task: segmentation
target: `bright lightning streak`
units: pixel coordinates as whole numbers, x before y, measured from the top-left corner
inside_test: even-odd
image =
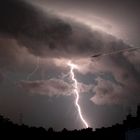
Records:
[[[81,120],[87,129],[89,127],[87,122],[86,121],[83,117],[80,106],[78,103],[79,99],[78,85],[78,83],[75,77],[74,70],[75,68],[76,70],[77,66],[70,62],[69,61],[68,65],[70,68],[70,72],[71,78],[74,83],[73,86],[74,88],[75,98],[76,96],[75,103],[78,110],[79,115]]]
[[[30,80],[31,76],[35,74],[34,73],[39,69],[39,66],[40,60],[38,56],[37,59],[36,65],[34,69],[31,73],[28,74],[27,79],[28,80]]]

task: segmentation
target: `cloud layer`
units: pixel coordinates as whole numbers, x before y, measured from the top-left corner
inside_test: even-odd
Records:
[[[13,38],[17,40],[20,46],[24,46],[27,47],[28,51],[33,54],[43,57],[65,57],[69,58],[74,57],[85,57],[90,56],[94,53],[101,51],[108,51],[109,48],[115,50],[120,49],[120,46],[129,47],[129,46],[125,44],[121,41],[112,36],[102,32],[92,30],[84,25],[80,23],[72,22],[67,22],[52,14],[43,12],[39,8],[35,7],[28,3],[21,0],[2,0],[0,4],[0,11],[1,15],[0,16],[1,20],[0,27],[1,36],[5,36],[9,38]]]
[[[136,85],[134,86],[130,84],[126,86],[122,86],[118,84],[116,84],[108,80],[104,80],[104,79],[99,78],[97,79],[98,83],[97,86],[95,86],[94,90],[96,94],[91,98],[91,102],[92,100],[94,103],[98,105],[113,104],[119,104],[131,106],[131,105],[135,105],[139,104],[140,100],[139,98],[140,96],[139,94],[140,90],[137,83],[135,83]]]
[[[90,100],[99,105],[106,104],[136,104],[140,102],[140,88],[138,83],[140,83],[140,56],[138,51],[128,52],[107,56],[101,58],[96,61],[91,60],[90,57],[98,52],[103,53],[114,51],[130,47],[129,45],[124,43],[123,41],[105,33],[100,31],[94,30],[81,23],[69,20],[63,19],[54,15],[50,13],[46,13],[42,11],[28,3],[20,0],[0,0],[0,20],[1,18],[0,27],[0,66],[2,71],[11,71],[15,68],[22,67],[23,61],[23,57],[27,62],[27,64],[24,63],[24,67],[25,71],[28,71],[29,64],[34,65],[35,57],[38,56],[46,61],[46,66],[42,65],[42,67],[48,67],[58,72],[57,68],[61,68],[62,72],[68,70],[66,63],[68,59],[72,59],[80,68],[76,71],[84,76],[88,74],[93,74],[96,78],[96,84],[91,82],[92,86],[81,83],[81,92],[92,92],[93,96]],[[56,95],[69,95],[72,89],[71,85],[63,80],[58,79],[54,78],[49,80],[24,81],[20,82],[19,86],[31,93],[39,93],[43,95],[47,95],[51,96]],[[1,75],[0,79],[3,79]],[[108,76],[111,78],[106,78]]]
[[[73,94],[73,88],[72,84],[68,83],[63,80],[59,79],[50,79],[48,80],[44,80],[28,81],[20,81],[18,84],[19,87],[23,89],[22,90],[28,91],[30,93],[34,95],[35,94],[45,95],[50,96],[58,96],[63,95],[67,96]],[[92,87],[81,83],[78,83],[79,87],[79,91],[82,93],[86,93],[90,91]]]

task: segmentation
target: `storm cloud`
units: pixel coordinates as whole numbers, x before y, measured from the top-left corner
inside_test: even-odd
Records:
[[[42,57],[65,57],[69,58],[76,57],[86,57],[98,52],[104,51],[108,51],[109,49],[116,50],[122,47],[126,48],[130,47],[123,42],[123,41],[116,38],[100,31],[95,30],[91,30],[91,28],[84,25],[84,24],[71,21],[67,21],[53,14],[44,12],[38,8],[22,0],[2,0],[0,4],[0,17],[1,21],[0,26],[0,31],[1,35],[8,38],[12,38],[17,40],[19,45],[27,47],[28,51],[33,54]]]
[[[18,87],[22,88],[24,90],[29,92],[29,93],[34,95],[35,94],[46,95],[51,97],[54,96],[59,96],[66,95],[64,96],[72,95],[73,93],[73,87],[70,83],[63,81],[65,80],[57,79],[56,79],[52,78],[54,79],[45,80],[29,81],[21,81],[18,83]],[[80,83],[78,83],[79,87],[79,91],[82,93],[86,93],[90,91],[92,88],[92,86],[90,86]]]
[[[125,83],[128,85],[124,85],[122,86],[118,84],[116,84],[111,81],[100,78],[97,79],[98,83],[94,88],[95,94],[91,99],[95,104],[99,105],[103,105],[107,104],[110,105],[115,104],[119,104],[129,106],[134,106],[138,104],[139,104],[140,100],[140,96],[139,94],[140,90],[138,84],[136,83]],[[134,82],[133,80],[132,82]]]
[[[70,34],[71,30],[70,26],[58,18],[50,14],[44,13],[26,2],[21,0],[2,0],[0,3],[0,21],[1,19],[0,28],[0,35],[8,38],[12,38],[16,39],[19,43],[20,44],[25,45],[29,50],[31,52],[35,54],[38,52],[38,54],[42,54],[43,52],[42,48],[44,45],[53,49],[55,46],[53,45],[54,39],[56,42],[60,42],[64,40]]]
[[[16,66],[21,65],[22,60],[25,56],[28,60],[32,57],[26,57],[29,55],[38,56],[47,60],[52,64],[52,69],[57,67],[62,67],[62,70],[65,70],[67,66],[55,64],[56,59],[64,59],[69,60],[67,59],[77,60],[77,64],[81,69],[78,70],[79,73],[85,75],[90,73],[97,76],[97,85],[93,85],[96,83],[92,83],[94,90],[89,92],[93,92],[93,97],[90,99],[96,104],[121,103],[125,100],[128,100],[123,103],[138,103],[140,98],[138,98],[140,89],[138,84],[140,81],[140,69],[139,52],[127,52],[114,55],[106,56],[96,61],[89,59],[93,54],[99,53],[103,53],[115,51],[122,49],[131,47],[122,40],[118,38],[98,30],[88,27],[82,23],[72,20],[68,20],[60,17],[48,12],[43,11],[29,3],[21,0],[0,0],[0,38],[1,36],[0,43],[0,63],[1,69],[10,69],[13,65],[13,69]],[[46,95],[46,92],[48,96],[59,95],[64,95],[69,94],[70,87],[69,84],[64,82],[59,79],[59,81],[55,80],[43,81],[22,81],[20,85],[24,88],[33,93],[36,92]],[[112,76],[112,79],[107,80],[104,75]],[[85,59],[84,63],[80,63],[79,59]],[[99,76],[102,80],[98,80]],[[53,71],[57,71],[55,68]]]
[[[81,73],[85,74],[90,73],[97,76],[96,81],[97,82],[95,85],[94,89],[94,93],[95,93],[91,99],[94,103],[99,105],[110,104],[121,104],[130,106],[135,105],[140,103],[140,93],[139,95],[140,90],[139,86],[140,80],[140,68],[139,70],[140,63],[139,58],[139,54],[138,50],[133,52],[126,52],[123,54],[112,55],[99,58],[98,60],[86,63],[81,66]]]

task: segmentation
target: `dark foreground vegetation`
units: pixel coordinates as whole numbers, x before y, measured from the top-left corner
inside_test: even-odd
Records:
[[[123,121],[123,124],[116,124],[111,127],[97,129],[94,131],[93,132],[92,128],[77,130],[68,131],[68,130],[64,128],[62,131],[58,132],[54,131],[52,127],[47,130],[42,127],[30,127],[26,125],[22,124],[21,125],[15,124],[11,121],[9,119],[5,118],[2,116],[0,116],[0,135],[1,135],[0,139],[4,139],[8,138],[13,139],[13,138],[20,139],[27,139],[31,138],[35,139],[39,139],[58,138],[80,138],[98,140],[140,140],[140,106],[139,106],[137,111],[137,115],[138,116],[134,117],[130,114],[127,116],[126,120]]]

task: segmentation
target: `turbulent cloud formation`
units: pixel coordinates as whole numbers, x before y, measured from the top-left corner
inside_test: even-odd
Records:
[[[67,62],[68,59],[72,59],[79,67],[78,72],[84,76],[88,74],[96,75],[96,86],[93,82],[93,86],[89,85],[85,85],[81,82],[81,92],[92,92],[94,96],[90,99],[96,104],[117,104],[122,103],[127,104],[140,103],[140,94],[139,96],[140,89],[138,84],[140,81],[140,61],[139,52],[136,51],[132,52],[128,52],[107,56],[102,57],[96,61],[89,59],[93,54],[110,52],[131,47],[125,43],[121,40],[117,38],[106,33],[100,31],[94,30],[81,23],[76,22],[71,20],[63,19],[52,14],[44,12],[35,7],[27,2],[20,0],[0,0],[0,20],[1,18],[0,27],[0,63],[1,69],[8,70],[17,67],[22,64],[24,56],[29,61],[34,61],[33,57],[38,56],[43,59],[49,60],[48,67],[56,68],[53,71],[57,71],[56,67],[60,67],[64,70],[66,70],[66,63],[58,63],[58,58],[60,62]],[[51,80],[25,81],[20,82],[20,87],[32,93],[38,93],[51,96],[56,95],[70,95],[72,87],[66,82],[62,80],[56,79],[49,79]],[[112,78],[106,78],[107,75]],[[35,62],[31,62],[32,66]],[[30,65],[26,65],[25,69]]]
[[[140,101],[139,96],[140,98],[139,94],[140,90],[138,87],[138,84],[136,85],[135,86],[130,84],[126,86],[122,86],[118,84],[116,84],[108,80],[104,80],[104,79],[99,78],[97,79],[98,83],[97,86],[95,86],[94,90],[96,94],[91,98],[91,102],[92,100],[95,104],[99,105],[110,104],[116,104],[131,105],[135,105],[139,104]]]
[[[72,94],[73,93],[73,89],[72,85],[68,83],[63,80],[59,79],[48,79],[50,80],[45,80],[29,81],[22,81],[18,83],[18,86],[24,90],[25,90],[32,94],[36,94],[52,96],[66,95],[67,96]],[[91,88],[90,86],[79,83],[79,88],[80,92],[85,93],[83,92],[88,92]]]
[[[31,54],[29,54],[27,48],[25,47],[20,47],[18,44],[17,40],[8,38],[1,37],[0,40],[0,70],[4,72],[4,73],[7,72],[20,72],[29,71],[33,64],[34,65],[36,62],[36,57]]]
[[[21,81],[19,84],[19,86],[31,93],[36,94],[34,93],[38,94],[51,96],[66,95],[70,95],[71,87],[70,85],[62,80],[56,79],[49,79],[51,80],[33,81]]]
[[[37,8],[28,3],[21,0],[2,0],[0,4],[0,11],[1,15],[0,16],[1,20],[0,27],[1,36],[5,36],[15,38],[21,46],[26,46],[29,52],[42,57],[79,57],[89,56],[99,51],[105,51],[109,49],[120,49],[120,46],[129,47],[121,41],[110,35],[105,34],[98,31],[93,31],[89,28],[80,23],[72,22],[67,22],[49,13],[42,12],[41,10],[37,10]]]
[[[90,73],[95,74],[97,77],[96,82],[97,80],[97,84],[94,89],[95,94],[91,99],[94,103],[99,105],[108,104],[119,104],[130,105],[139,104],[140,102],[140,90],[139,86],[140,78],[140,71],[139,67],[140,65],[139,56],[139,52],[133,51],[135,52],[126,52],[123,54],[118,54],[114,56],[108,56],[101,58],[97,61],[90,62],[82,65],[81,71],[83,74]]]
[[[0,17],[1,21],[0,26],[0,30],[1,36],[4,36],[17,39],[19,43],[26,46],[29,50],[31,52],[35,54],[38,52],[38,55],[44,55],[43,50],[45,47],[49,49],[53,49],[55,46],[54,41],[54,39],[56,43],[65,40],[69,34],[70,34],[71,30],[70,26],[58,18],[52,15],[48,15],[47,13],[44,13],[26,2],[21,0],[2,0],[0,3]]]

